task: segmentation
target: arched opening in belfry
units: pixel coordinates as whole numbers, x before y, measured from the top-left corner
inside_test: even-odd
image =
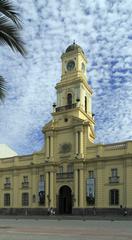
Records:
[[[87,97],[85,95],[85,111],[87,114]]]
[[[69,93],[67,95],[67,105],[72,105],[72,95],[73,94]]]

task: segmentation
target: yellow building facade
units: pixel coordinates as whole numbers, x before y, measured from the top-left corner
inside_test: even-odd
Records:
[[[26,156],[16,156],[8,158],[0,158],[0,213],[6,213],[29,214],[46,214],[49,207],[53,207],[58,214],[91,214],[94,208],[96,208],[97,213],[109,212],[116,213],[120,211],[120,206],[127,207],[130,214],[132,206],[132,141],[122,142],[114,144],[94,144],[95,135],[94,130],[95,123],[91,100],[93,91],[87,82],[86,70],[87,62],[86,57],[81,47],[74,43],[65,50],[61,57],[62,63],[62,71],[61,80],[56,84],[57,102],[53,104],[52,120],[43,127],[43,131],[45,140],[45,144],[42,151]]]

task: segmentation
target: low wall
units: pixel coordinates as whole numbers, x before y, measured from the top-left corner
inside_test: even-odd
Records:
[[[68,214],[70,215],[79,216],[91,216],[95,215],[99,216],[116,215],[123,215],[124,213],[124,209],[116,208],[73,208],[72,210],[72,214]],[[46,216],[48,211],[47,210],[49,209],[45,208],[0,208],[0,215],[19,215],[28,216],[37,215]],[[132,208],[127,208],[127,211],[128,215],[132,215]],[[54,209],[57,215],[59,215],[59,213],[58,209]]]

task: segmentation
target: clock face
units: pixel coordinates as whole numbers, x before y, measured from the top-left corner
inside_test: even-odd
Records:
[[[69,71],[73,70],[75,66],[75,62],[72,60],[70,60],[67,64],[67,70]]]
[[[82,63],[82,71],[85,72],[85,65],[86,64]]]

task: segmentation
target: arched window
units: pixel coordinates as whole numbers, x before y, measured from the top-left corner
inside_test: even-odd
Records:
[[[111,205],[118,205],[119,203],[119,190],[117,189],[111,189],[109,193],[110,206]]]
[[[72,94],[70,93],[68,93],[67,98],[67,103],[68,105],[72,105]]]
[[[67,167],[67,172],[69,173],[73,172],[73,164],[68,164]]]
[[[63,174],[63,166],[59,166],[59,173],[62,174]]]
[[[85,111],[87,114],[87,97],[85,95]]]

